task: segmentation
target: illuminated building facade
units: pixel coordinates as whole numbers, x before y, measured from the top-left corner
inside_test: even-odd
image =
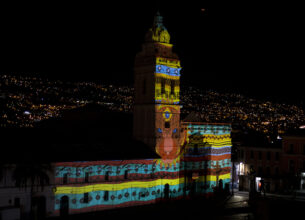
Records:
[[[179,153],[180,144],[180,107],[179,103],[180,87],[180,73],[181,69],[180,62],[177,55],[172,50],[173,45],[170,42],[170,36],[163,24],[161,15],[157,14],[154,19],[153,27],[148,31],[145,37],[145,41],[142,47],[142,51],[137,54],[135,62],[135,95],[134,118],[134,137],[142,141],[154,149],[162,158],[165,163],[169,163],[177,157]]]
[[[144,143],[156,152],[159,157],[148,159],[139,158],[135,160],[116,160],[65,162],[55,163],[55,180],[56,186],[54,190],[55,198],[54,215],[62,215],[146,204],[155,203],[162,199],[176,199],[197,196],[211,196],[215,189],[227,187],[230,180],[231,152],[231,140],[230,136],[231,126],[227,124],[211,124],[191,122],[181,122],[179,98],[180,88],[180,76],[181,66],[177,55],[171,51],[173,46],[170,42],[170,36],[162,22],[162,18],[158,13],[154,19],[153,27],[147,32],[141,52],[137,54],[135,62],[135,101],[133,123],[133,135],[135,139]]]
[[[211,124],[183,122],[181,126],[184,139],[177,158],[170,163],[166,163],[162,158],[158,159],[149,159],[129,160],[78,162],[62,162],[54,164],[56,168],[55,181],[56,186],[55,195],[55,215],[61,215],[102,210],[155,203],[163,199],[174,199],[187,198],[195,196],[211,196],[215,189],[219,188],[223,188],[230,183],[231,149],[230,126],[225,124]]]

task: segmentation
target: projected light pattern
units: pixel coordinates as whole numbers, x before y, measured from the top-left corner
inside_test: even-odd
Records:
[[[77,213],[154,203],[160,200],[191,198],[195,196],[212,196],[215,190],[228,185],[230,181],[231,161],[231,126],[226,124],[208,124],[192,122],[180,122],[180,107],[179,103],[181,66],[177,55],[171,51],[173,44],[169,44],[170,37],[162,22],[162,17],[157,13],[153,26],[146,35],[146,42],[143,46],[143,51],[137,55],[135,68],[136,88],[143,92],[136,94],[135,116],[135,136],[149,146],[153,148],[160,157],[159,159],[113,161],[87,161],[56,163],[55,182],[56,186],[54,190],[55,198],[55,213]],[[146,86],[154,89],[146,90]],[[152,63],[151,57],[156,58]],[[148,97],[148,91],[152,92]]]
[[[186,164],[184,167],[185,175],[188,176],[188,181],[193,182],[193,174],[199,174],[204,173],[208,176],[211,176],[215,182],[210,187],[215,188],[213,187],[219,186],[219,181],[222,180],[223,187],[230,182],[231,162],[231,150],[232,144],[230,135],[232,126],[223,124],[219,125],[214,124],[190,123],[182,123],[182,127],[184,128],[186,137],[184,137],[185,142],[181,151],[181,156],[180,160]],[[198,184],[203,180],[199,178],[196,178],[196,184]]]
[[[155,99],[156,103],[169,104],[179,104],[180,98],[180,87],[179,83],[180,79],[180,73],[181,69],[180,62],[178,59],[169,59],[161,57],[156,57],[155,74],[156,79],[155,86]]]
[[[175,76],[173,77],[179,76],[180,78],[180,72],[181,68],[173,68],[168,66],[162,65],[156,65],[156,69],[155,71],[156,73],[160,73],[170,76]],[[172,78],[175,79],[179,79],[177,78]]]
[[[171,163],[179,155],[180,145],[180,139],[178,136],[173,134],[178,132],[177,131],[180,125],[180,106],[176,105],[165,105],[159,104],[161,105],[156,105],[156,112],[155,121],[157,129],[163,130],[159,137],[156,141],[156,145],[155,149],[162,159],[162,163]]]
[[[180,73],[181,68],[180,61],[179,59],[168,58],[160,57],[156,57],[156,65],[160,65],[167,66],[173,68],[178,68]],[[173,46],[170,44],[166,45],[171,48]],[[157,70],[156,72],[158,72]]]
[[[161,159],[134,160],[122,161],[103,161],[81,162],[72,162],[56,163],[56,173],[55,182],[57,186],[55,193],[55,213],[59,214],[61,207],[61,200],[65,195],[68,199],[69,213],[77,213],[94,211],[154,203],[162,199],[178,199],[195,195],[202,195],[211,196],[220,179],[224,185],[230,183],[231,157],[230,150],[231,146],[230,131],[230,126],[219,126],[182,124],[187,131],[186,141],[181,148],[180,155],[176,158],[175,163],[170,163],[164,164]]]
[[[76,213],[101,210],[106,209],[110,209],[135,205],[140,205],[154,203],[166,197],[174,199],[178,199],[190,195],[191,191],[184,184],[185,178],[181,178],[179,179],[158,179],[154,181],[145,182],[131,182],[127,184],[92,184],[88,186],[78,187],[60,187],[55,194],[55,212],[59,213],[60,207],[60,200],[63,195],[68,196],[70,213]],[[197,185],[196,193],[202,193],[209,194],[213,192],[213,190],[210,186],[215,185],[215,180],[209,176],[208,176],[206,181]],[[88,200],[84,201],[85,193],[87,193]],[[166,195],[166,189],[168,183],[168,195]]]
[[[95,183],[93,182],[85,184],[70,184],[58,186],[55,195],[55,213],[59,214],[61,202],[61,198],[65,196],[69,197],[69,213],[76,213],[116,208],[154,203],[163,198],[167,198],[178,199],[191,194],[190,190],[186,188],[184,175],[179,176],[179,171],[174,171],[172,166],[171,168],[163,168],[161,176],[157,175],[154,179],[148,179],[144,180],[140,177],[136,180],[130,180],[111,182]],[[198,178],[202,179],[201,183],[197,185],[196,193],[201,194],[213,193],[213,189],[209,186],[215,185],[216,179],[211,175],[206,176],[201,176]],[[168,190],[167,196],[165,188],[168,183]],[[224,179],[229,175],[225,174],[221,175]],[[68,182],[73,182],[69,177]],[[79,166],[80,164],[75,163],[75,166]],[[86,195],[88,199],[85,202]],[[58,178],[57,182],[61,180]]]

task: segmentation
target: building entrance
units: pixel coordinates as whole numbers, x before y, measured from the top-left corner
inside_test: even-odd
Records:
[[[67,196],[63,196],[60,201],[60,216],[68,216],[69,214],[69,197]]]

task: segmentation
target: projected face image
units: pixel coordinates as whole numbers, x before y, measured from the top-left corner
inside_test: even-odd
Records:
[[[158,131],[162,131],[163,132],[158,134],[161,134],[160,138],[158,139],[156,148],[157,152],[162,158],[163,162],[169,163],[174,160],[177,156],[179,152],[179,138],[176,137],[177,131],[178,126],[179,128],[179,115],[180,111],[179,106],[161,105],[160,104],[157,108],[156,121],[156,125],[158,129]]]

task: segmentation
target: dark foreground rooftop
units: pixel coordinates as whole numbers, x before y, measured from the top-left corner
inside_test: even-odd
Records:
[[[0,158],[2,162],[11,163],[31,161],[45,162],[107,160],[151,159],[160,158],[153,150],[143,143],[132,138],[132,115],[118,112],[108,112],[96,105],[91,105],[76,109],[66,112],[61,119],[53,119],[42,122],[37,128],[19,128],[5,129],[1,130],[2,138],[1,150],[2,152]]]

